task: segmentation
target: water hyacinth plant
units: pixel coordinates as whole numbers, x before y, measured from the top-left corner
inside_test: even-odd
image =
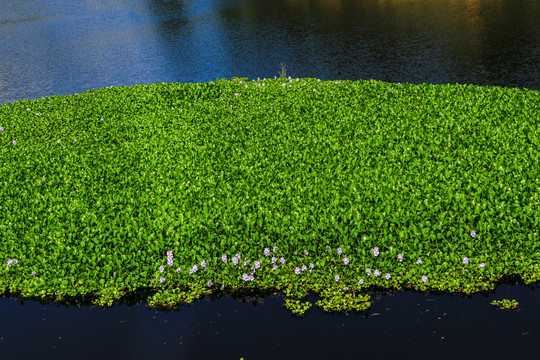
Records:
[[[154,293],[147,298],[151,306],[175,306],[216,292],[283,291],[290,310],[299,313],[311,308],[304,298],[311,292],[321,298],[315,304],[328,311],[367,309],[371,289],[395,290],[408,288],[469,293],[491,288],[507,276],[518,276],[526,283],[538,282],[540,266],[537,210],[540,206],[538,168],[540,161],[538,146],[539,91],[465,85],[393,84],[376,81],[325,81],[318,79],[283,78],[254,80],[242,78],[190,84],[175,83],[102,88],[75,95],[20,101],[0,106],[0,235],[1,287],[5,293],[59,300],[84,295],[105,306],[140,288]]]
[[[514,299],[511,300],[507,299],[504,299],[500,300],[494,300],[490,302],[491,305],[500,309],[503,310],[517,309],[519,307],[519,303]]]

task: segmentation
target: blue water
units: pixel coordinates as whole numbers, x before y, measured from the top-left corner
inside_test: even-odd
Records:
[[[163,82],[201,82],[236,76],[253,78],[278,77],[282,62],[286,65],[287,74],[296,77],[313,77],[323,79],[371,79],[405,83],[464,83],[540,89],[540,3],[535,0],[474,0],[435,1],[431,0],[400,1],[366,0],[359,1],[333,0],[306,1],[294,0],[177,0],[161,1],[139,0],[82,1],[62,0],[0,0],[0,105],[21,99],[78,93],[93,88]]]

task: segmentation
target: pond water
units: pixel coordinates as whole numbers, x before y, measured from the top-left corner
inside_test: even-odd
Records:
[[[78,93],[93,88],[161,82],[201,82],[236,76],[254,78],[279,76],[281,63],[285,63],[288,76],[324,79],[374,79],[392,82],[427,83],[464,83],[540,89],[540,3],[536,0],[292,0],[108,0],[88,0],[83,2],[67,0],[1,0],[0,8],[0,104],[22,99]]]
[[[269,296],[258,302],[248,301],[243,302],[226,297],[215,300],[203,300],[174,312],[157,311],[141,305],[119,305],[106,309],[95,307],[76,308],[27,302],[22,306],[13,299],[0,299],[2,318],[0,325],[0,350],[3,358],[54,359],[63,358],[94,359],[237,359],[335,359],[340,358],[469,359],[537,359],[540,334],[540,307],[538,303],[538,287],[500,285],[492,294],[476,294],[469,297],[423,294],[408,292],[376,297],[370,311],[360,314],[327,314],[314,309],[300,319],[292,317],[282,308],[283,298]],[[515,298],[520,302],[520,310],[499,310],[489,305],[492,299]]]
[[[540,89],[540,3],[536,0],[341,0],[121,0],[79,2],[68,0],[0,0],[0,105],[18,100],[77,93],[94,88],[163,82],[201,82],[236,76],[258,78],[278,76],[284,62],[288,76],[324,79],[371,79],[405,83],[459,83]],[[94,307],[73,308],[27,302],[22,306],[14,299],[0,298],[0,352],[3,357],[41,358],[145,358],[281,359],[322,359],[349,356],[423,358],[449,358],[536,359],[540,334],[540,313],[538,291],[531,287],[502,285],[495,294],[464,297],[425,295],[408,292],[377,298],[366,316],[327,314],[315,309],[302,319],[293,318],[282,307],[282,298],[267,297],[256,305],[226,298],[181,307],[179,312],[160,312],[140,306],[119,305],[107,310]],[[517,298],[521,311],[498,311],[489,305],[491,299]]]

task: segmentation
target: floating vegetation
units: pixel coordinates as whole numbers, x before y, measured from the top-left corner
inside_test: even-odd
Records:
[[[503,299],[501,300],[495,300],[490,303],[490,305],[497,307],[500,309],[505,310],[514,309],[518,308],[519,304],[515,299],[510,300],[508,299]]]
[[[0,106],[0,257],[0,291],[26,298],[53,298],[59,301],[87,295],[96,304],[108,306],[138,290],[145,289],[150,306],[169,308],[222,292],[244,293],[272,291],[283,292],[285,307],[300,316],[314,305],[305,299],[310,294],[321,297],[315,304],[326,311],[363,311],[369,308],[371,289],[435,291],[466,293],[488,290],[507,277],[517,277],[526,283],[538,282],[540,273],[539,226],[540,92],[522,89],[465,85],[393,84],[376,81],[327,81],[286,77],[248,81],[244,78],[192,84],[173,83],[104,88],[74,95],[19,101]]]

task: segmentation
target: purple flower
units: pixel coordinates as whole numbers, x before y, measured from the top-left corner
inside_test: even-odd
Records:
[[[271,263],[275,263],[277,260],[277,258],[276,257],[272,257],[271,261],[273,262]]]
[[[374,271],[374,276],[377,277],[380,275],[380,272],[377,270]]]
[[[233,94],[236,96],[238,96],[238,93]]]
[[[468,265],[469,263],[469,259],[466,257],[464,257],[462,262],[464,265]]]
[[[480,268],[484,268],[485,267],[485,263],[483,262],[480,264],[479,265]]]
[[[197,265],[192,265],[194,266],[190,269],[189,273],[191,274],[195,273],[198,269]]]
[[[347,265],[349,264],[349,260],[346,256],[344,259],[344,264]]]
[[[206,264],[205,260],[202,260],[201,262],[201,266],[205,268],[206,268]]]
[[[340,255],[341,257],[342,251],[341,247],[338,247],[337,250],[338,255]]]
[[[269,256],[270,255],[270,251],[269,248],[265,248],[264,250],[264,254],[265,256]]]
[[[37,272],[33,271],[32,270],[31,275],[36,275],[36,273]]]
[[[401,262],[403,261],[403,256],[400,252],[397,256],[398,261]]]
[[[471,231],[471,236],[474,237],[475,237],[476,234],[475,231]]]
[[[249,281],[250,276],[245,273],[243,275],[243,280],[245,281]]]
[[[208,287],[210,287],[214,284],[213,283],[210,279],[207,284]]]
[[[359,284],[361,284],[361,286],[364,282],[363,278],[362,280],[361,278],[359,281]]]
[[[7,264],[8,267],[12,265],[14,265],[18,264],[18,261],[15,259],[8,259]]]
[[[181,272],[181,267],[179,267],[175,270],[178,272]]]
[[[419,258],[416,262],[416,264],[421,264],[422,262],[423,261]]]
[[[371,275],[372,272],[370,268],[366,268],[366,271],[367,275]]]
[[[233,257],[232,260],[233,264],[236,265],[238,264],[238,258],[237,257]]]
[[[167,256],[168,258],[172,258],[173,256],[172,251],[167,251]]]
[[[163,277],[162,277],[159,279],[160,283],[164,283],[165,282],[165,278]]]
[[[294,269],[295,274],[300,274],[300,268],[296,267],[295,266],[295,271]]]
[[[343,291],[347,291],[348,289],[348,288],[346,285],[343,289]]]
[[[226,254],[223,254],[221,258],[223,262],[227,262],[227,258]]]
[[[17,143],[14,139],[13,141],[13,145],[16,145]]]
[[[247,265],[247,261],[244,261],[243,264],[243,266],[246,266]]]
[[[241,258],[240,254],[236,254],[235,256],[239,261]]]
[[[159,270],[162,274],[164,271],[164,267],[162,265],[159,267]]]
[[[274,246],[273,248],[273,252],[276,253],[277,253],[277,246]]]
[[[173,259],[172,257],[168,257],[167,260],[168,265],[172,267],[173,265]]]
[[[282,256],[280,259],[281,264],[284,264],[285,262],[285,260]]]
[[[314,268],[314,264],[312,263],[310,263],[309,266],[311,269]]]
[[[4,128],[2,127],[0,127],[0,131],[4,131]]]
[[[336,276],[334,278],[337,283],[340,279],[338,275],[334,275]]]
[[[274,265],[272,269],[273,271],[277,270],[278,266],[276,265]]]
[[[305,271],[307,270],[307,266],[306,265],[302,265],[302,269],[300,270]]]
[[[305,255],[307,256],[309,254],[308,250],[304,250]]]
[[[385,277],[386,280],[389,280],[391,277],[390,273],[387,273]]]
[[[428,281],[428,280],[427,276],[423,275],[425,276],[422,276],[422,280],[424,283]]]
[[[255,261],[254,267],[256,268],[254,269],[259,269],[260,267],[260,262],[259,261]]]
[[[376,246],[373,250],[373,254],[376,258],[379,254],[379,250]]]

